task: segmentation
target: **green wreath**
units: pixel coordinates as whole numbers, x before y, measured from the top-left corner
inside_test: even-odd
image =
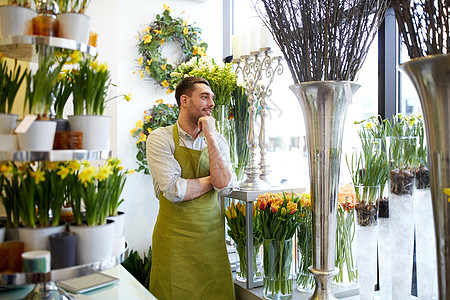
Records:
[[[174,19],[171,15],[171,9],[164,4],[164,13],[156,15],[156,19],[146,28],[140,31],[138,35],[138,43],[137,45],[140,56],[138,63],[140,66],[139,73],[141,77],[147,76],[153,79],[164,87],[169,87],[170,75],[172,71],[176,69],[177,65],[168,64],[167,58],[162,57],[161,47],[165,42],[172,41],[179,43],[186,58],[185,62],[195,56],[199,57],[204,55],[208,45],[201,41],[200,35],[201,31],[200,28],[188,25],[186,20],[179,17]],[[170,88],[167,93],[173,92]]]

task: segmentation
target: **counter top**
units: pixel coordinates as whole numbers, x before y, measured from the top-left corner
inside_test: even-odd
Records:
[[[129,273],[123,266],[120,264],[110,269],[102,272],[103,273],[119,278],[119,282],[106,287],[101,288],[82,294],[75,295],[69,294],[71,296],[76,300],[112,300],[119,299],[123,300],[127,299],[157,300],[152,294]],[[11,300],[22,299],[33,289],[33,285],[25,286],[25,287],[8,290],[0,291],[0,300]]]

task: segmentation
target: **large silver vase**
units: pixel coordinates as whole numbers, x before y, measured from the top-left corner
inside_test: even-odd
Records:
[[[333,278],[337,273],[335,266],[335,254],[337,211],[338,191],[343,131],[346,113],[350,102],[359,85],[346,81],[322,81],[320,82],[309,82],[297,84],[290,87],[297,97],[302,109],[306,126],[309,161],[310,189],[313,212],[313,233],[314,237],[313,250],[313,265],[308,269],[315,276],[316,284],[316,289],[311,299],[336,299],[332,292],[331,287]]]
[[[446,55],[436,55],[415,59],[400,66],[400,69],[408,75],[416,89],[420,99],[423,113],[427,140],[429,169],[436,239],[437,256],[439,299],[450,299],[450,204],[448,200],[448,196],[443,193],[443,188],[450,188],[450,54]]]

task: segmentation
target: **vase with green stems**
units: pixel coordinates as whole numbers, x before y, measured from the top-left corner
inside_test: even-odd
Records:
[[[260,251],[263,239],[260,221],[257,217],[258,212],[256,209],[256,203],[251,204],[249,203],[242,203],[239,201],[236,203],[232,201],[225,212],[225,216],[228,228],[228,236],[232,238],[235,244],[238,257],[239,264],[236,271],[236,280],[246,283],[247,277],[246,235],[246,209],[247,205],[253,205],[253,248],[252,252],[253,262],[253,280],[257,279],[262,277],[262,272],[260,268],[261,264]]]
[[[247,143],[249,127],[249,115],[248,110],[249,104],[247,95],[244,87],[238,86],[235,90],[233,95],[232,106],[231,110],[233,115],[231,122],[234,128],[234,141],[235,157],[234,170],[236,174],[238,181],[242,181],[244,178],[246,166],[248,165],[249,161],[249,149]],[[232,145],[230,142],[230,148]]]
[[[313,253],[313,243],[312,220],[311,200],[309,194],[304,193],[300,196],[301,198],[299,207],[297,235],[297,246],[298,256],[296,272],[297,289],[302,292],[309,292],[313,290],[315,286],[315,282],[313,274],[308,270],[311,265],[312,267]]]
[[[293,248],[292,250],[293,237],[297,229],[299,212],[298,208],[300,201],[300,196],[296,194],[283,192],[275,194],[267,193],[258,196],[257,205],[259,213],[257,216],[261,223],[263,238],[263,266],[264,270],[263,283],[263,294],[266,299],[292,299],[294,285],[293,268]]]
[[[340,285],[351,285],[356,284],[358,277],[355,246],[354,244],[355,238],[355,211],[356,195],[354,187],[349,184],[339,187],[336,235],[336,268],[338,269],[338,273],[334,279],[334,283]]]
[[[360,297],[366,299],[372,299],[374,291],[374,283],[376,285],[378,225],[378,212],[376,203],[379,196],[380,183],[384,180],[388,173],[387,161],[386,156],[381,150],[378,141],[370,136],[361,133],[365,129],[361,129],[360,133],[362,148],[361,154],[353,153],[350,159],[346,156],[347,165],[349,169],[356,194],[357,201],[355,205],[356,217],[356,244],[358,275],[358,281],[360,289]]]

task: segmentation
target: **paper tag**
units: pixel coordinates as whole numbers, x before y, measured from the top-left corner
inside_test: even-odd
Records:
[[[349,83],[345,83],[344,86],[345,97],[348,103],[351,104],[352,104],[352,92],[351,87]]]
[[[35,115],[28,115],[23,118],[23,119],[16,128],[15,127],[14,133],[18,134],[25,133],[27,132],[29,128],[33,123],[36,120],[37,116]]]

